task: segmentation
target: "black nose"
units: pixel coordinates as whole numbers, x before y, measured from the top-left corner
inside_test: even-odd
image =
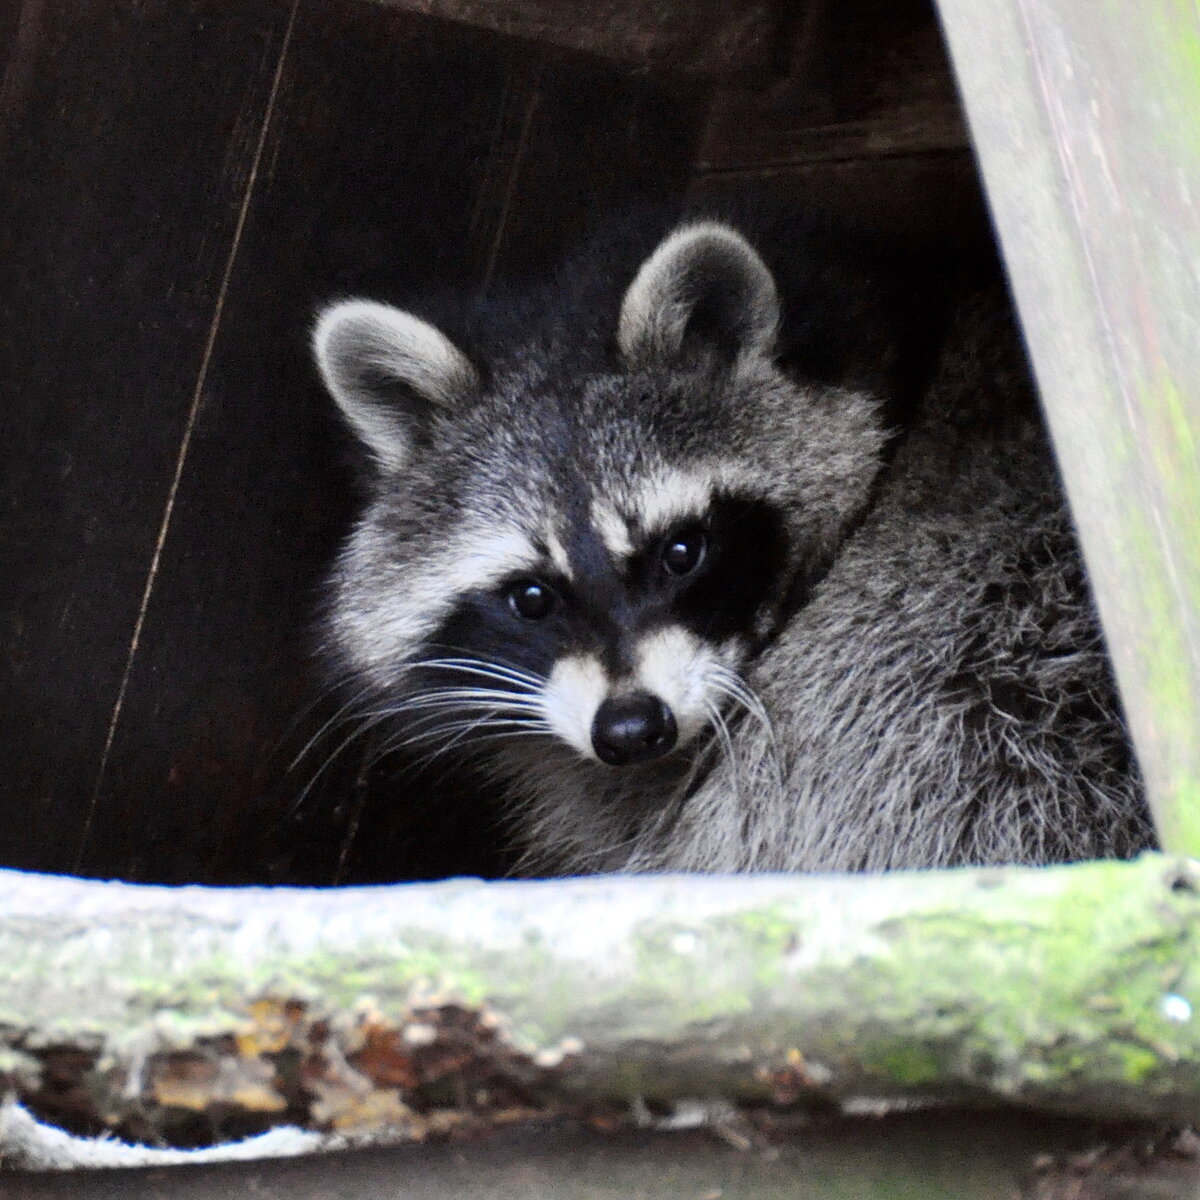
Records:
[[[598,757],[609,765],[619,766],[650,760],[665,754],[674,747],[677,737],[676,723],[670,708],[657,697],[646,692],[636,692],[603,701],[597,711],[591,731],[592,743]]]

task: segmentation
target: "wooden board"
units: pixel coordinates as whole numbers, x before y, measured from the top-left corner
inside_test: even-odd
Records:
[[[382,0],[404,10],[614,60],[640,71],[668,71],[698,76],[719,77],[762,73],[770,69],[787,6],[779,0],[749,0],[735,5],[716,0],[448,0]]]
[[[319,678],[311,664],[317,582],[351,514],[350,452],[310,365],[306,336],[318,304],[328,296],[360,292],[386,296],[413,279],[471,280],[485,249],[469,238],[470,217],[494,130],[490,101],[504,88],[510,64],[505,56],[431,37],[428,25],[362,4],[301,8],[265,134],[262,163],[236,260],[181,486],[82,869],[140,879],[251,879],[268,870],[287,810],[320,765],[319,756],[287,769],[300,742],[287,735],[313,697]],[[304,830],[314,844],[301,856],[320,877],[338,837],[324,799],[351,788],[358,759],[351,754],[310,798]]]
[[[1200,137],[1200,9],[1184,0],[1084,7],[1067,0],[940,0],[1002,243],[1162,844],[1177,851],[1200,855]]]
[[[798,164],[868,158],[878,161],[896,155],[966,150],[968,138],[934,8],[928,0],[825,0],[810,6],[789,47],[786,73],[771,89],[724,88],[718,91],[696,165],[701,172],[737,169],[750,162],[777,170]]]
[[[715,91],[697,157],[693,193],[698,198],[752,190],[780,195],[890,235],[965,245],[985,241],[990,237],[985,206],[946,51],[932,0],[815,0],[795,16],[786,48],[779,56],[781,75],[770,88],[721,87]]]
[[[289,13],[275,4],[229,6],[219,0],[149,0],[136,6],[67,0],[20,5],[0,105],[0,589],[0,758],[4,759],[0,862],[61,871],[73,867],[120,697],[134,634],[242,202]]]

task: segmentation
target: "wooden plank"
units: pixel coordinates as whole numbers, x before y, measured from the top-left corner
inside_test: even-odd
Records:
[[[716,94],[696,165],[700,172],[757,169],[778,171],[819,162],[869,159],[882,167],[890,156],[966,150],[968,138],[934,9],[928,0],[843,0],[814,7],[792,47],[788,77],[771,90],[721,88]]]
[[[11,27],[12,46],[0,95],[0,504],[4,520],[0,540],[0,756],[6,765],[0,785],[0,862],[62,871],[71,869],[109,736],[226,262],[287,17],[280,5],[229,5],[223,0],[155,0],[116,6],[94,0],[26,0]]]
[[[999,231],[1162,842],[1173,849],[1200,855],[1200,169],[1200,13],[1192,0],[1151,0],[1135,5],[1082,6],[1070,0],[939,0]]]
[[[589,207],[651,188],[682,188],[694,129],[657,87],[611,68],[544,66],[525,46],[353,0],[303,4],[285,67],[190,449],[83,865],[88,873],[167,881],[393,879],[496,870],[498,838],[475,796],[464,802],[398,781],[387,767],[358,779],[368,745],[356,742],[315,782],[295,823],[287,814],[344,735],[337,729],[293,772],[288,760],[331,712],[303,716],[320,686],[312,658],[317,584],[349,519],[353,493],[347,465],[353,456],[308,360],[307,331],[320,301],[357,292],[404,303],[438,283],[476,288],[494,269],[535,269],[561,251]],[[347,856],[340,850],[355,820],[361,825]],[[651,165],[625,174],[637,154]]]
[[[972,247],[985,244],[990,236],[989,220],[974,162],[968,150],[947,153],[895,155],[881,160],[866,156],[844,160],[786,164],[781,166],[761,165],[752,162],[738,168],[698,173],[692,181],[690,195],[697,200],[747,193],[777,196],[812,211],[831,214],[870,230],[916,242],[934,239],[948,246]]]
[[[614,60],[640,71],[664,71],[718,77],[767,71],[771,65],[784,6],[776,0],[754,0],[733,5],[720,0],[576,0],[568,4],[557,0],[381,0],[391,7]]]
[[[501,228],[502,240],[488,265],[488,273],[526,274],[549,264],[597,221],[632,203],[668,203],[681,199],[687,190],[706,104],[694,91],[607,67],[550,58],[538,70],[530,91],[530,106],[521,155],[515,161]]]
[[[501,167],[486,165],[496,122],[493,107],[511,72],[512,54],[377,6],[349,3],[303,4],[283,70],[254,195],[224,310],[187,463],[82,868],[89,873],[168,881],[265,879],[287,809],[322,762],[319,754],[289,774],[289,758],[312,730],[303,720],[294,739],[286,734],[317,688],[312,632],[318,581],[351,514],[350,450],[311,367],[306,335],[318,303],[330,296],[359,292],[388,296],[433,278],[471,282],[483,253],[468,234],[477,193]],[[336,819],[318,790],[303,830],[312,844],[299,850],[304,866],[328,879],[339,833]],[[350,793],[362,753],[345,757],[342,770],[321,778],[331,793]]]
[[[697,158],[692,194],[696,200],[750,191],[777,195],[817,211],[831,213],[886,234],[966,246],[989,238],[988,220],[948,60],[931,0],[821,0],[806,7],[780,60],[787,63],[785,77],[768,89],[721,87],[714,92]]]

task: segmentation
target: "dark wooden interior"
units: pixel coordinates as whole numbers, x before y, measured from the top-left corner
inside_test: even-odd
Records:
[[[369,745],[353,744],[322,768],[345,735],[335,724],[293,769],[289,764],[331,714],[311,661],[313,613],[321,573],[353,509],[348,447],[310,368],[305,339],[316,304],[334,294],[404,295],[431,278],[481,289],[496,274],[534,272],[548,263],[597,215],[630,200],[766,189],[904,236],[971,242],[988,226],[931,0],[755,5],[755,48],[723,72],[701,40],[660,61],[603,44],[598,55],[431,19],[360,0],[25,0],[0,14],[0,505],[0,790],[0,865],[147,881],[324,883],[503,871],[498,835],[481,800],[398,783],[386,766],[363,772]]]

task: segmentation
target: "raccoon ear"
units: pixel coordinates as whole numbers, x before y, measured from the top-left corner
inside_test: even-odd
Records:
[[[731,362],[744,355],[768,355],[773,351],[781,314],[774,279],[760,256],[739,232],[717,221],[684,226],[668,236],[642,265],[625,295],[620,314],[617,335],[619,348],[628,365],[674,362],[694,348],[714,349]]]
[[[379,303],[354,300],[334,304],[321,313],[313,333],[313,350],[323,381],[354,430],[385,470],[400,469],[409,461],[434,406],[450,407],[477,393],[480,384],[474,368],[464,354],[435,327],[406,312]]]

